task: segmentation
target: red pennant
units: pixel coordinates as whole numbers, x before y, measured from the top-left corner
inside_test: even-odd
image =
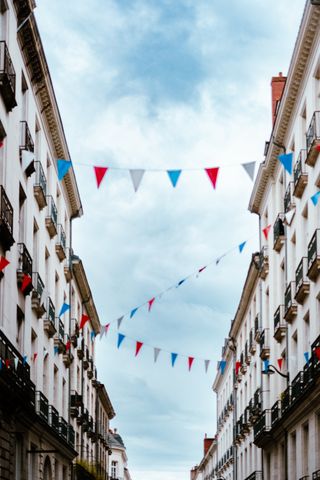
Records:
[[[280,371],[282,368],[283,358],[279,358],[277,361],[279,368]]]
[[[106,325],[105,325],[104,329],[105,327],[105,334],[109,333],[108,332],[108,328],[109,330],[110,323]]]
[[[99,188],[102,181],[108,169],[107,167],[96,167],[95,165],[94,170],[95,174],[97,183],[97,187]]]
[[[318,360],[320,361],[320,347],[316,347],[315,350],[314,350]]]
[[[135,356],[137,356],[143,344],[143,342],[136,341],[136,349]]]
[[[198,273],[200,273],[204,271],[207,267],[205,266],[201,268],[198,270]]]
[[[2,141],[0,141],[0,148],[2,148],[4,144],[4,142]]]
[[[262,231],[264,235],[266,240],[268,240],[269,230],[270,232],[271,225],[269,225],[262,230]]]
[[[33,358],[34,363],[37,358],[38,354],[36,353],[34,353]]]
[[[241,367],[241,363],[240,361],[236,361],[235,369],[236,375],[238,375],[240,367]]]
[[[316,151],[320,152],[320,144],[319,144],[314,147]]]
[[[69,339],[66,343],[66,351],[69,351],[71,346],[71,343]]]
[[[194,359],[194,357],[188,357],[188,368],[190,372]]]
[[[83,314],[81,320],[80,324],[79,329],[82,329],[86,323],[89,319],[89,317],[87,315]]]
[[[205,170],[207,174],[209,177],[214,189],[216,188],[217,176],[218,176],[219,168],[220,167],[216,167],[214,168],[206,168]]]
[[[10,359],[5,359],[5,362],[6,368],[9,368],[11,362]]]
[[[148,301],[148,310],[150,313],[150,311],[155,300],[155,297],[154,297]]]
[[[24,275],[21,287],[21,292],[25,292],[24,291],[28,286],[29,285],[31,284],[32,280],[32,279],[29,274],[24,274]]]
[[[0,271],[2,271],[10,262],[5,258],[1,256],[0,259]]]

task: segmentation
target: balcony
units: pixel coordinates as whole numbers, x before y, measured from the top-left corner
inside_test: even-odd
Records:
[[[313,236],[310,241],[308,247],[308,276],[311,281],[316,281],[319,273],[320,267],[320,254],[319,250],[320,240],[320,229],[316,229]]]
[[[84,409],[82,415],[81,414],[82,422],[82,427],[84,432],[87,432],[89,427],[89,414],[87,409]],[[78,422],[79,418],[78,420],[77,418],[77,424]]]
[[[261,398],[261,392],[259,387],[255,392],[252,401],[251,409],[250,414],[250,419],[253,424],[257,419],[258,417],[261,413],[261,405],[262,407]]]
[[[271,421],[271,411],[272,410],[268,409],[263,411],[259,418],[254,425],[254,444],[260,448],[262,448],[267,444],[270,439]]]
[[[244,350],[245,361],[247,365],[250,365],[251,360],[251,356],[250,352],[251,353],[249,349],[249,341],[247,340],[245,344],[245,352]]]
[[[25,121],[20,121],[20,144],[19,148],[20,154],[20,161],[22,161],[23,155],[23,151],[32,152],[33,154],[34,150],[34,143],[28,125],[29,124]],[[34,157],[32,161],[25,170],[25,173],[27,177],[28,177],[34,173],[35,172]]]
[[[45,224],[50,237],[51,238],[53,238],[57,233],[57,209],[52,196],[48,196],[46,197],[47,203],[47,214],[45,220]]]
[[[34,162],[35,166],[35,172],[36,172],[34,185],[33,188],[35,198],[38,204],[40,210],[47,206],[46,194],[47,188],[47,183],[46,179],[42,165],[40,161],[36,161]]]
[[[24,243],[19,243],[18,246],[19,260],[18,258],[17,280],[18,288],[21,289],[24,279],[26,275],[31,278],[31,282],[23,289],[23,295],[27,296],[30,294],[33,288],[32,281],[32,259]]]
[[[72,277],[72,259],[71,261],[72,253],[72,249],[68,247],[66,249],[66,256],[64,264],[64,273],[66,281],[69,283]]]
[[[56,253],[60,261],[66,259],[66,235],[61,224],[58,224],[57,228],[58,227],[57,231],[58,235],[57,240],[55,247]]]
[[[320,469],[318,470],[314,472],[313,472],[312,476],[312,480],[320,480]]]
[[[75,432],[72,426],[73,425],[68,424],[67,433],[67,440],[69,444],[73,448],[75,448]]]
[[[235,444],[238,446],[243,438],[242,431],[242,420],[240,416],[240,419],[236,422],[235,431]]]
[[[36,412],[42,419],[48,423],[49,417],[49,407],[47,398],[44,395],[41,391],[37,391],[36,394]]]
[[[63,362],[66,368],[69,368],[72,363],[74,359],[74,357],[70,350],[69,351],[64,353],[63,356]]]
[[[80,344],[77,349],[77,355],[79,360],[83,360],[85,351],[84,343],[84,339],[82,339]]]
[[[268,247],[266,246],[264,246],[261,251],[259,257],[259,274],[261,279],[265,280],[269,272],[269,262]]]
[[[3,186],[1,184],[0,189],[0,242],[3,247],[4,251],[10,250],[11,246],[14,244],[13,231],[13,208],[6,194]]]
[[[271,409],[271,422],[272,428],[280,418],[281,416],[281,403],[279,400],[275,402],[275,403]]]
[[[58,434],[59,432],[59,414],[57,410],[51,405],[49,405],[49,424]]]
[[[47,314],[44,320],[44,329],[50,339],[56,333],[55,320],[55,308],[53,303],[50,297],[47,298],[46,314]]]
[[[71,391],[70,402],[70,414],[73,418],[77,418],[79,414],[79,409],[83,406],[82,399],[82,395],[80,395],[75,391]]]
[[[281,397],[281,412],[282,414],[286,412],[289,408],[291,403],[291,387],[289,386],[282,392]]]
[[[295,300],[295,282],[290,282],[287,287],[285,292],[285,296],[284,301],[285,299],[284,312],[284,317],[286,321],[286,322],[291,323],[296,316],[297,314],[297,304]]]
[[[270,357],[270,341],[269,337],[270,337],[269,333],[269,329],[267,328],[268,329],[264,329],[261,334],[260,345],[260,357],[262,360],[266,360],[267,359]]]
[[[256,471],[254,472],[247,477],[246,478],[245,480],[263,480],[263,476],[262,471]]]
[[[301,198],[306,187],[308,182],[308,175],[306,171],[305,163],[306,157],[306,150],[301,150],[299,154],[298,158],[294,166],[293,172],[294,180],[294,189],[293,193],[295,197],[300,198]]]
[[[78,322],[76,318],[71,318],[71,334],[70,341],[74,348],[77,348],[78,344],[79,332],[79,327]]]
[[[92,438],[95,437],[95,428],[92,416],[89,416],[88,423],[88,427],[87,434],[88,438],[94,439]]]
[[[284,212],[286,213],[295,207],[294,194],[293,195],[294,189],[294,184],[293,182],[289,182],[284,198]]]
[[[55,323],[56,333],[54,336],[54,346],[57,347],[59,353],[61,354],[65,352],[64,333],[64,324],[62,320],[60,318],[56,317],[55,319]]]
[[[309,478],[309,475],[305,475],[305,476],[299,478],[299,480],[309,480],[310,476]]]
[[[313,371],[314,377],[316,377],[320,375],[320,356],[319,354],[320,350],[318,350],[320,347],[320,335],[319,335],[316,340],[312,343],[311,347],[312,355],[312,359]]]
[[[297,400],[298,400],[304,390],[304,375],[302,371],[300,371],[297,375],[292,382],[291,387],[291,403],[293,403]]]
[[[254,329],[253,327],[250,331],[249,336],[249,352],[253,355],[255,354],[256,350],[256,343],[254,337]]]
[[[87,375],[90,380],[93,378],[94,374],[94,370],[93,361],[92,357],[89,357],[89,367],[87,371]]]
[[[0,41],[0,93],[6,108],[7,112],[11,111],[17,104],[15,97],[15,91],[16,75],[6,42],[4,41]]]
[[[259,318],[259,314],[257,314],[254,321],[254,338],[256,342],[260,342],[261,336],[261,332]]]
[[[274,315],[274,337],[277,341],[277,342],[281,343],[282,339],[285,337],[286,333],[287,327],[286,323],[284,319],[284,305],[280,305],[277,309]]]
[[[241,362],[240,371],[242,374],[245,374],[247,370],[247,363],[246,365],[244,357],[244,353],[243,351],[240,355],[240,364]]]
[[[83,369],[86,370],[89,368],[89,356],[88,347],[85,347],[85,353],[82,364],[83,365]]]
[[[24,407],[30,407],[33,411],[35,407],[35,387],[30,378],[30,367],[17,350],[2,331],[0,329],[0,359],[1,365],[5,365],[8,361],[9,367],[0,369],[0,385],[1,397],[4,402],[8,402],[8,405],[11,411],[15,406],[19,405],[19,408]],[[13,365],[17,358],[17,366]]]
[[[310,282],[307,275],[308,271],[308,258],[303,256],[296,270],[295,275],[296,290],[295,297],[296,301],[300,304],[303,304],[310,291]]]
[[[306,164],[313,167],[315,164],[319,153],[315,148],[320,142],[320,127],[319,123],[320,117],[319,118],[320,112],[315,111],[312,117],[308,130],[306,134]]]
[[[59,419],[59,433],[62,438],[66,441],[68,440],[68,424],[64,419],[64,418],[60,416]]]
[[[37,318],[41,318],[44,314],[46,311],[44,299],[44,284],[38,272],[33,272],[32,277],[32,282],[33,288],[31,297],[31,301],[32,309],[35,311]]]
[[[277,217],[273,227],[273,235],[274,241],[273,248],[275,251],[280,252],[285,241],[284,222],[283,224],[284,218],[284,214],[280,213]]]

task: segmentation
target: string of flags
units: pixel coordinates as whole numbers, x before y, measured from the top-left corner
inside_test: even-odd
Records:
[[[97,188],[99,188],[107,173],[109,171],[115,170],[128,172],[135,192],[137,192],[139,188],[145,173],[152,172],[162,172],[166,174],[173,188],[176,188],[177,185],[182,173],[188,171],[203,171],[206,175],[215,190],[216,188],[218,176],[221,167],[199,168],[169,169],[161,169],[151,168],[145,169],[137,168],[131,169],[121,167],[99,166],[93,166],[83,163],[77,163],[78,165],[90,167],[92,168],[96,182]],[[59,159],[57,160],[58,178],[61,181],[73,165],[70,160]],[[248,162],[240,164],[253,182],[254,177],[255,167],[256,162]],[[221,168],[231,167],[235,165],[229,165]]]

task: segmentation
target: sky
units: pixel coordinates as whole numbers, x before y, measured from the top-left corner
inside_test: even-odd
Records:
[[[132,480],[188,480],[190,469],[202,459],[203,437],[215,435],[216,415],[215,395],[212,389],[222,345],[236,311],[252,253],[258,249],[258,220],[247,210],[253,183],[242,167],[241,163],[263,160],[264,143],[271,133],[271,110],[270,79],[280,71],[287,72],[304,6],[304,0],[279,0],[271,2],[260,0],[154,0],[37,0],[36,14],[72,158],[84,209],[84,216],[73,224],[75,252],[83,260],[102,325],[112,322],[107,337],[95,340],[98,377],[106,386],[116,413],[111,425],[119,431],[126,445]],[[177,187],[173,189],[165,172],[146,172],[137,194],[133,189],[128,168],[161,169],[190,169],[181,174]],[[128,312],[210,262],[206,270],[156,300],[150,313],[143,307],[130,320]],[[97,190],[92,166],[119,167],[108,172]],[[216,190],[212,186],[201,168],[220,167]],[[126,338],[118,350],[116,319],[126,314],[119,330]],[[135,358],[135,340],[147,343]],[[154,365],[153,346],[163,349]],[[171,367],[170,352],[179,353],[175,366]],[[187,364],[187,356],[196,357],[190,373]],[[229,250],[233,250],[216,265],[214,260]],[[212,360],[206,374],[203,359]],[[236,246],[247,240],[241,255]]]

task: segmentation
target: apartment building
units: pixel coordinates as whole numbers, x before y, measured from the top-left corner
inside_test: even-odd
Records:
[[[216,480],[217,478],[215,469],[217,461],[216,451],[217,445],[216,438],[209,438],[205,435],[203,447],[204,451],[204,455],[199,465],[195,466],[190,473],[190,480]]]
[[[126,448],[122,438],[117,431],[117,429],[109,430],[109,444],[111,451],[110,455],[110,459],[109,474],[110,480],[131,480],[130,473],[128,467],[128,460],[126,452]]]
[[[81,259],[72,253],[72,221],[82,215],[82,206],[73,169],[69,169],[62,181],[58,181],[57,158],[70,159],[68,148],[46,60],[33,11],[35,4],[33,0],[0,0],[0,237],[0,256],[11,263],[0,273],[0,480],[69,479],[73,473],[79,479],[93,471],[104,478],[108,477],[108,441],[109,419],[115,415],[105,388],[98,382],[95,364],[94,339],[100,329],[99,319]],[[83,465],[80,472],[74,465]]]

